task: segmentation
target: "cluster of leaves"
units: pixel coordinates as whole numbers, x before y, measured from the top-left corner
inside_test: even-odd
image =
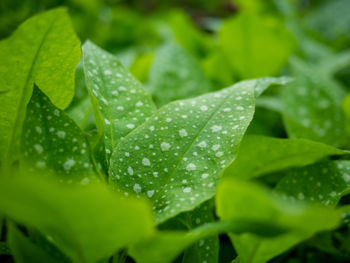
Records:
[[[295,9],[285,0],[276,5],[283,17],[266,13],[266,6],[258,1],[237,1],[245,11],[224,20],[217,30],[216,40],[194,27],[183,13],[178,11],[168,14],[167,19],[152,20],[152,28],[164,39],[158,47],[119,53],[122,63],[115,56],[88,40],[81,46],[65,8],[54,9],[29,18],[8,38],[0,42],[0,239],[0,258],[7,262],[80,262],[131,262],[146,263],[187,262],[209,263],[226,262],[320,262],[320,256],[336,263],[350,260],[350,240],[348,195],[350,190],[349,132],[350,98],[344,85],[348,83],[341,73],[350,65],[350,51],[336,52],[327,46],[308,37],[304,28],[293,19]],[[305,21],[312,28],[322,24],[322,17],[309,15]],[[264,77],[280,74],[282,69],[291,77]],[[335,34],[330,34],[331,41],[337,41]]]

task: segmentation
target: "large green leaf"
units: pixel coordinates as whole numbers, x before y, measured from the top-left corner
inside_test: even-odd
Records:
[[[203,72],[199,63],[194,57],[180,46],[174,43],[167,43],[160,48],[157,52],[149,73],[149,85],[155,100],[158,105],[163,105],[172,101],[182,99],[193,97],[210,91],[211,89],[210,83]]]
[[[104,133],[106,154],[108,158],[121,138],[125,137],[129,133],[135,128],[149,118],[154,111],[155,107],[150,97],[142,86],[121,64],[114,56],[96,46],[89,41],[84,44],[83,51],[83,62],[87,88],[88,88],[92,98],[98,127],[100,132]]]
[[[224,175],[238,177],[248,179],[269,173],[297,166],[303,166],[314,163],[316,161],[327,156],[334,155],[340,155],[344,154],[344,151],[335,148],[324,144],[302,139],[281,139],[256,135],[246,135],[240,145],[237,156],[234,162],[225,170]]]
[[[27,111],[26,118],[23,125],[24,130],[22,134],[21,153],[21,167],[27,172],[37,172],[50,170],[54,174],[60,175],[60,178],[68,180],[77,179],[83,183],[87,183],[95,176],[93,163],[90,156],[90,149],[89,144],[85,136],[78,126],[65,113],[54,106],[50,101],[48,97],[35,87],[33,93],[32,97],[27,107]]]
[[[306,200],[310,202],[321,203],[324,205],[334,207],[339,201],[342,196],[349,193],[350,187],[350,161],[345,160],[343,161],[335,161],[321,162],[301,168],[296,168],[289,171],[287,173],[276,186],[276,191],[283,193],[283,196],[289,200]],[[312,187],[309,187],[311,183]]]
[[[344,115],[341,109],[341,103],[345,96],[345,93],[341,86],[332,78],[333,69],[319,65],[309,64],[296,58],[291,61],[293,71],[295,76],[295,80],[282,90],[284,109],[284,120],[288,134],[292,137],[300,137],[322,142],[336,146],[343,146],[346,140],[345,125]],[[328,60],[324,59],[323,64],[327,64]]]
[[[340,212],[322,207],[308,205],[300,202],[289,202],[282,200],[280,196],[272,193],[262,187],[246,181],[241,181],[234,178],[224,178],[220,183],[218,189],[216,202],[217,206],[217,212],[221,220],[232,220],[236,219],[247,220],[253,220],[272,224],[276,226],[289,228],[289,232],[279,236],[267,238],[259,237],[253,234],[246,233],[238,235],[230,233],[229,235],[239,256],[240,262],[244,263],[247,262],[252,263],[265,262],[290,248],[300,242],[310,237],[320,231],[333,229],[338,226],[341,217]]]
[[[132,198],[121,198],[101,184],[91,184],[86,186],[61,184],[41,178],[17,175],[12,178],[3,176],[0,180],[0,212],[15,221],[26,226],[35,228],[50,239],[53,243],[75,262],[95,262],[100,259],[110,256],[119,249],[149,236],[152,232],[152,217],[150,208],[145,201]]]
[[[153,202],[156,222],[161,222],[181,212],[191,210],[202,202],[211,198],[215,193],[216,184],[222,171],[233,159],[241,139],[253,116],[255,96],[259,94],[272,83],[280,83],[286,80],[268,78],[241,82],[221,91],[182,101],[173,102],[161,108],[147,121],[132,132],[119,143],[111,159],[110,172],[111,185],[126,194],[133,193],[146,196]]]
[[[0,95],[0,128],[1,132],[0,141],[0,161],[3,166],[10,166],[12,161],[16,160],[19,139],[25,114],[26,106],[31,96],[34,84],[38,85],[57,107],[63,109],[70,103],[74,93],[74,76],[75,68],[79,61],[81,56],[80,47],[80,43],[75,35],[68,16],[64,9],[56,9],[31,18],[26,21],[15,31],[11,37],[0,42],[0,85],[2,92]]]
[[[243,79],[247,78],[260,77],[268,75],[274,75],[279,72],[286,62],[294,47],[294,41],[293,37],[287,30],[280,21],[272,17],[266,17],[248,13],[243,13],[225,20],[219,32],[219,43],[230,62],[231,66],[239,75]]]

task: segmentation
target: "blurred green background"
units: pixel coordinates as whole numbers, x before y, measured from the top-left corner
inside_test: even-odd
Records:
[[[350,1],[346,0],[230,0],[203,1],[195,0],[182,1],[176,0],[165,1],[157,0],[127,1],[107,0],[1,0],[0,5],[0,39],[9,36],[21,22],[33,15],[58,6],[67,6],[75,29],[82,42],[89,39],[118,56],[137,78],[144,82],[148,81],[150,77],[149,70],[153,61],[157,59],[157,51],[162,45],[170,42],[175,43],[187,51],[196,59],[214,87],[221,88],[241,79],[282,74],[292,53],[310,57],[310,52],[305,52],[309,47],[305,40],[311,38],[337,52],[350,46]]]

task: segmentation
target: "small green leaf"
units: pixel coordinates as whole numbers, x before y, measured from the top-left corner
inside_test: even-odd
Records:
[[[39,172],[44,170],[59,175],[61,179],[69,180],[78,179],[83,183],[87,183],[95,176],[93,164],[90,155],[90,151],[88,141],[78,126],[65,113],[54,106],[50,101],[48,97],[35,87],[33,93],[32,97],[27,107],[27,114],[23,125],[24,131],[22,135],[22,141],[21,145],[23,154],[22,153],[21,164],[22,168],[28,172],[34,171]]]
[[[344,151],[334,148],[334,147],[304,139],[281,139],[256,135],[246,135],[240,145],[237,156],[234,162],[225,170],[224,175],[229,176],[239,177],[244,179],[248,179],[269,173],[297,166],[303,166],[314,163],[316,161],[327,156],[334,155],[341,155],[345,153]],[[270,154],[264,154],[268,152]]]
[[[211,93],[192,99],[173,102],[161,108],[147,121],[132,132],[119,143],[111,159],[110,172],[110,182],[117,190],[126,194],[133,193],[146,196],[153,202],[156,222],[159,223],[184,211],[191,210],[204,201],[214,196],[217,182],[223,169],[233,160],[238,146],[253,116],[255,96],[259,94],[272,83],[278,82],[283,80],[268,78],[241,82],[231,87],[215,93]]]
[[[77,38],[71,25],[67,12],[63,9],[55,9],[33,17],[29,19],[19,26],[12,36],[0,42],[0,87],[8,91],[0,94],[0,128],[1,132],[0,141],[0,161],[3,166],[10,166],[12,161],[16,160],[19,145],[18,143],[25,114],[25,108],[30,99],[34,83],[38,85],[57,107],[61,109],[67,107],[73,97],[74,91],[74,73],[81,56],[80,47],[80,42]]]
[[[83,62],[87,88],[88,88],[92,98],[98,129],[104,134],[105,142],[105,147],[108,159],[118,142],[135,128],[141,124],[153,114],[155,107],[150,97],[142,86],[121,64],[114,56],[96,46],[89,41],[84,44],[83,51]]]
[[[172,101],[181,99],[190,98],[210,91],[211,87],[210,83],[203,72],[199,63],[194,57],[180,46],[174,43],[167,43],[160,48],[157,52],[149,73],[149,85],[157,105],[163,105]]]
[[[17,227],[12,224],[10,224],[8,228],[9,233],[8,234],[8,241],[11,251],[16,263],[57,263],[68,262],[61,259],[57,259],[54,255],[50,255],[43,250],[34,243],[29,240]]]
[[[104,184],[90,184],[86,186],[62,184],[33,176],[29,177],[17,174],[11,178],[7,176],[0,177],[0,212],[15,221],[26,226],[35,228],[50,239],[61,251],[71,258],[73,262],[95,262],[111,255],[118,250],[151,235],[153,230],[153,225],[150,207],[144,201],[133,198],[123,199],[108,189]]]
[[[243,220],[252,220],[264,223],[269,223],[281,227],[285,227],[290,230],[288,232],[276,237],[264,238],[251,234],[247,233],[239,235],[233,234],[229,235],[239,256],[240,262],[245,263],[256,263],[265,262],[285,251],[300,242],[310,237],[319,231],[330,230],[338,226],[341,214],[337,211],[321,207],[308,205],[300,202],[288,202],[280,199],[281,197],[268,191],[260,186],[233,178],[224,178],[219,184],[216,201],[217,207],[217,212],[221,220],[233,220],[238,219]]]
[[[232,67],[239,75],[243,79],[274,75],[280,71],[287,61],[289,56],[294,48],[294,40],[293,36],[283,25],[283,23],[275,18],[266,16],[259,16],[255,14],[246,13],[242,13],[224,21],[219,32],[219,43],[227,57]]]
[[[341,109],[341,103],[345,96],[345,92],[341,86],[333,79],[328,71],[323,71],[323,67],[316,65],[309,64],[294,57],[292,61],[292,66],[295,77],[295,81],[286,86],[282,91],[284,108],[283,114],[284,118],[284,122],[289,136],[296,137],[305,138],[336,146],[340,146],[344,145],[346,138],[345,129],[344,125],[345,121],[344,115]]]
[[[305,200],[316,203],[322,203],[323,205],[335,207],[342,196],[350,192],[350,161],[343,161],[335,161],[321,162],[301,168],[291,169],[279,182],[276,187],[276,191],[283,193],[283,196],[289,200]],[[309,187],[311,183],[313,187]]]

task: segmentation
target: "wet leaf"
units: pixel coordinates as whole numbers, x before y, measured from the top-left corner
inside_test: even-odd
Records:
[[[305,138],[321,142],[335,146],[343,146],[346,140],[345,125],[345,121],[344,114],[341,109],[341,103],[345,96],[345,92],[341,86],[331,77],[330,72],[323,70],[320,66],[305,63],[299,59],[295,58],[291,61],[296,79],[288,85],[282,90],[284,109],[283,113],[286,130],[290,137],[296,137]]]
[[[26,118],[23,125],[24,129],[21,146],[22,150],[21,166],[26,172],[39,173],[43,171],[50,171],[51,173],[59,176],[61,180],[80,180],[84,184],[88,183],[91,179],[96,177],[93,164],[90,155],[90,148],[87,140],[85,136],[78,126],[65,113],[54,106],[46,95],[41,92],[38,88],[34,88],[32,97],[28,105]]]
[[[230,233],[229,235],[238,254],[240,262],[244,263],[248,262],[252,263],[265,262],[284,252],[298,243],[314,235],[315,233],[326,230],[331,230],[338,226],[341,216],[340,212],[334,210],[321,207],[308,205],[301,202],[288,202],[280,199],[281,197],[258,185],[245,181],[241,181],[234,178],[224,178],[219,184],[216,200],[217,212],[221,220],[232,220],[236,219],[247,220],[269,223],[277,227],[286,227],[290,231],[279,236],[267,238],[259,237],[255,235],[247,233],[238,235]]]
[[[143,123],[155,111],[155,107],[150,97],[142,86],[121,64],[115,57],[88,41],[84,44],[83,51],[83,62],[87,87],[92,98],[98,128],[102,134],[104,134],[107,159],[109,158],[113,150],[118,143],[120,139],[124,137],[139,125]]]
[[[276,186],[276,191],[282,193],[285,198],[292,201],[295,200],[307,200],[308,202],[317,203],[332,207],[336,206],[342,196],[350,192],[350,161],[345,160],[341,161],[331,161],[321,162],[301,168],[297,168],[289,170]]]
[[[223,169],[233,160],[238,146],[253,116],[255,96],[259,94],[272,83],[285,81],[282,79],[259,79],[239,83],[231,87],[215,93],[208,94],[192,99],[173,102],[161,108],[147,121],[132,132],[119,143],[111,159],[110,174],[110,181],[113,187],[126,195],[134,193],[148,197],[153,203],[153,207],[157,224],[182,212],[190,210],[214,196],[217,182]]]

